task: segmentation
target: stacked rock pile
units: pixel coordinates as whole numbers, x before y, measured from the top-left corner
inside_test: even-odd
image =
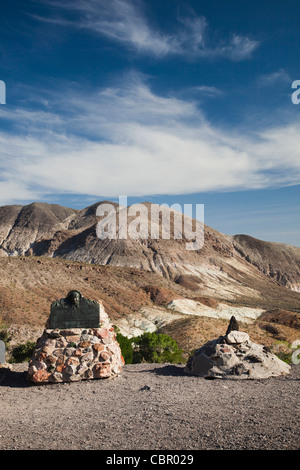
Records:
[[[185,368],[186,373],[207,378],[244,379],[261,379],[290,373],[290,366],[286,363],[282,361],[266,347],[252,342],[247,333],[236,330],[231,330],[225,336],[221,336],[217,339],[208,342],[198,349],[194,353],[189,359]]]
[[[124,362],[119,345],[116,339],[116,334],[103,308],[101,310],[101,323],[98,328],[45,329],[42,335],[37,342],[37,346],[30,362],[27,376],[29,380],[35,383],[47,383],[70,382],[89,379],[108,378],[116,376],[121,372]]]

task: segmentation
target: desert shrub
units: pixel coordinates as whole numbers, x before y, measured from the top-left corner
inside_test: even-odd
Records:
[[[287,341],[276,341],[272,348],[272,352],[280,359],[290,365],[292,364],[292,359],[293,349],[291,348],[292,344]]]
[[[18,363],[30,360],[34,351],[36,347],[36,343],[28,341],[27,343],[17,346],[12,350],[11,354],[13,362],[17,362]]]
[[[274,308],[267,311],[263,312],[259,318],[259,320],[266,322],[274,323],[279,324],[290,327],[291,328],[300,329],[300,317],[298,313],[296,313],[284,310],[278,308]]]
[[[125,364],[132,364],[133,362],[133,354],[132,339],[128,338],[120,333],[119,331],[116,335],[116,338],[119,344],[123,358],[124,358]]]
[[[267,323],[268,324],[262,324],[261,327],[263,329],[267,332],[273,335],[274,337],[279,335],[279,331],[277,327],[271,324]]]
[[[8,332],[6,328],[5,327],[1,328],[0,326],[1,330],[0,328],[0,340],[4,341],[5,345],[6,344],[11,340],[11,337]]]
[[[166,362],[173,363],[180,363],[185,361],[182,355],[183,351],[178,348],[176,341],[169,336],[164,334],[148,333],[144,333],[143,335],[133,338],[133,363],[149,362],[150,363],[162,363]]]
[[[185,361],[182,355],[182,349],[179,349],[176,341],[166,334],[145,333],[140,336],[132,338],[128,338],[120,333],[119,329],[115,325],[116,334],[116,338],[120,346],[121,352],[126,364],[146,362],[153,363],[162,363],[166,362],[175,363],[180,363]]]
[[[193,291],[196,291],[200,289],[201,280],[200,277],[193,275],[187,275],[183,274],[178,276],[174,279],[175,283],[180,285],[183,287]]]
[[[278,358],[290,365],[292,364],[292,353],[285,351],[280,351],[276,353],[275,353]]]
[[[152,302],[158,305],[166,305],[171,302],[174,298],[174,292],[168,289],[160,287],[154,286],[149,285],[144,287],[145,292],[149,294]]]

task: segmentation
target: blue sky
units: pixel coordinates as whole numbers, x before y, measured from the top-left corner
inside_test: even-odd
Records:
[[[119,195],[127,195],[129,202],[151,201],[159,203],[205,204],[205,223],[227,234],[245,233],[261,239],[300,245],[300,118],[300,106],[292,103],[292,82],[300,79],[300,13],[298,0],[256,0],[108,0],[2,0],[0,20],[0,79],[6,83],[6,104],[0,105],[0,205],[42,201],[80,208],[104,199],[117,200]]]

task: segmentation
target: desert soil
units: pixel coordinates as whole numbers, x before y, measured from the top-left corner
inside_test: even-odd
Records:
[[[184,375],[183,365],[159,364],[126,365],[120,376],[112,379],[101,379],[63,384],[33,385],[26,380],[27,363],[13,365],[13,370],[0,369],[0,449],[5,450],[51,450],[90,450],[204,450],[227,449],[294,450],[299,449],[299,427],[300,409],[299,392],[300,366],[294,365],[289,375],[262,380],[210,380]]]

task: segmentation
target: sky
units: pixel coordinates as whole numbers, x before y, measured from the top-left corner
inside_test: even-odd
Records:
[[[294,98],[298,88],[293,83],[300,79],[300,13],[298,0],[63,0],[0,0],[0,79],[5,85],[5,104],[0,90],[0,146],[0,205],[23,204],[39,201],[81,209],[102,200],[118,201],[119,196],[127,196],[129,203],[148,201],[161,204],[204,204],[205,223],[228,235],[244,233],[263,240],[300,245],[300,106]]]

